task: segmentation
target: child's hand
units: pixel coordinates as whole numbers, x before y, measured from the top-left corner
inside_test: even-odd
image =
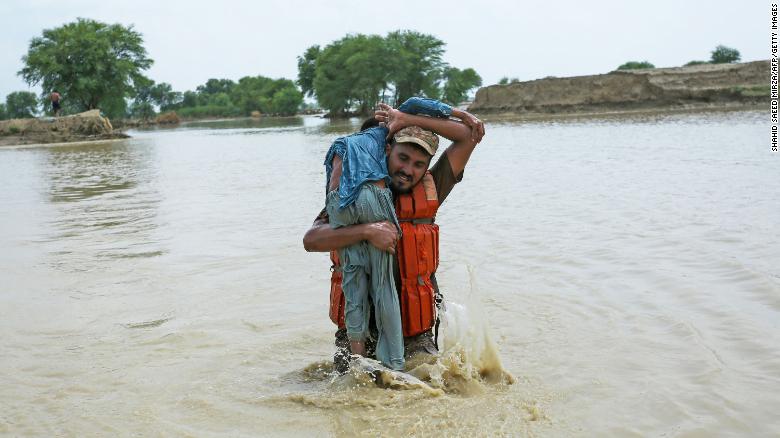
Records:
[[[399,236],[397,229],[393,223],[387,221],[365,224],[363,225],[366,227],[365,234],[366,240],[372,245],[382,251],[386,251],[394,255]]]
[[[394,134],[404,128],[403,113],[384,103],[379,103],[378,108],[375,112],[375,119],[379,121],[381,125],[387,127],[389,131],[387,138],[388,140],[392,139]]]
[[[460,119],[463,123],[470,127],[472,135],[472,139],[475,143],[479,143],[482,139],[485,133],[484,124],[480,119],[468,112],[454,108],[452,113],[453,117]]]

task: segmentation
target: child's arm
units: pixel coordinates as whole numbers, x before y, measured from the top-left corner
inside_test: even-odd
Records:
[[[478,143],[484,135],[484,126],[482,122],[470,113],[451,106],[434,99],[418,97],[415,96],[408,99],[398,107],[398,110],[404,113],[414,115],[422,115],[439,118],[446,118],[453,117],[459,119],[471,129],[472,139]],[[388,138],[395,133],[392,130]]]
[[[454,120],[412,115],[403,113],[385,104],[379,104],[380,109],[375,114],[376,119],[386,123],[390,132],[389,137],[405,127],[410,126],[418,126],[442,136],[454,142],[445,150],[454,175],[458,175],[464,168],[477,144],[481,141],[484,130],[483,123],[467,112],[462,112],[464,117],[471,117],[476,121],[477,133],[476,138],[473,130],[466,124]]]

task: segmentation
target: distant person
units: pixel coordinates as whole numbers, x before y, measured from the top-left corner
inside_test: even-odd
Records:
[[[53,116],[58,117],[60,113],[61,107],[60,103],[61,97],[60,93],[56,90],[53,90],[51,94],[50,93],[50,98],[52,105]]]

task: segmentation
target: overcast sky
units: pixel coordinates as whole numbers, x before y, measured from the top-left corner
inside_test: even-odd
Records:
[[[444,60],[455,67],[474,67],[486,85],[496,83],[503,75],[528,80],[549,76],[567,76],[606,73],[628,60],[648,60],[658,67],[677,66],[694,59],[707,60],[713,47],[722,44],[739,49],[743,62],[769,58],[769,2],[655,0],[642,2],[622,1],[519,1],[485,0],[461,1],[390,0],[370,1],[225,0],[204,2],[172,0],[1,0],[0,11],[0,99],[15,90],[41,91],[39,87],[30,88],[16,75],[31,38],[40,35],[42,31],[82,17],[133,26],[144,35],[145,46],[154,63],[146,74],[155,81],[171,83],[176,91],[191,89],[211,78],[237,79],[245,75],[297,78],[296,57],[313,44],[325,45],[350,33],[380,34],[399,29],[410,29],[434,35],[447,43]]]

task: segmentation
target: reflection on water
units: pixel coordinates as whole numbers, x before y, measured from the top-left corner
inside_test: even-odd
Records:
[[[219,129],[258,129],[281,128],[295,128],[304,126],[304,118],[300,117],[261,117],[259,118],[249,118],[229,119],[209,120],[188,122],[184,122],[181,126],[182,128]]]
[[[242,118],[221,119],[184,122],[176,126],[170,126],[162,125],[137,128],[130,132],[143,135],[148,133],[193,130],[215,130],[214,135],[247,135],[298,130],[303,130],[306,134],[321,135],[333,135],[334,137],[356,132],[364,121],[364,118],[337,119],[330,119],[319,116],[311,116],[297,117],[276,117]]]
[[[158,225],[156,216],[160,197],[155,184],[155,156],[152,148],[118,142],[99,144],[85,144],[42,149],[47,159],[40,175],[49,182],[49,196],[57,211],[57,215],[51,222],[53,234],[44,239],[52,244],[53,263],[61,268],[69,266],[74,269],[85,269],[100,258],[126,258],[161,256],[164,251],[154,237],[154,231]]]
[[[329,265],[326,254],[304,253],[300,239],[324,203],[322,158],[334,137],[356,130],[361,120],[332,121],[315,117],[208,122],[132,133],[133,138],[115,143],[0,149],[0,337],[3,341],[0,381],[0,436],[226,435],[515,436],[777,436],[780,382],[780,294],[777,159],[768,150],[764,113],[740,112],[491,123],[461,182],[438,212],[443,244],[438,279],[447,301],[453,303],[443,343],[449,351],[433,364],[411,363],[416,376],[445,388],[436,394],[416,389],[394,391],[334,378],[330,364],[334,329],[327,316]],[[514,384],[482,382],[500,368],[517,378]],[[469,316],[480,302],[485,316]],[[469,285],[478,279],[478,297]]]
[[[77,201],[104,194],[132,189],[136,186],[135,176],[138,171],[138,153],[129,149],[126,144],[116,143],[105,144],[84,144],[71,147],[65,147],[46,149],[48,161],[48,170],[45,174],[50,180],[52,186],[50,191],[53,202],[68,202]]]

